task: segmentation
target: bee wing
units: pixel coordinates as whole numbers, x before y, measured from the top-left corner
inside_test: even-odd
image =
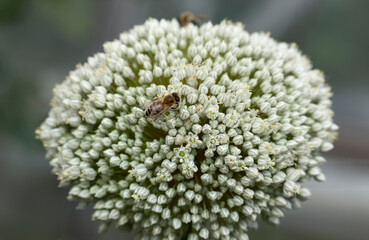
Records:
[[[152,107],[151,107],[153,115],[157,115],[157,114],[159,115],[163,113],[167,110],[167,107],[160,101],[156,101],[152,103]]]
[[[144,108],[146,111],[149,107],[153,102],[154,101],[148,101],[144,104]]]
[[[152,105],[152,104],[160,99],[159,97],[154,97],[151,101],[149,100],[146,101],[144,105],[144,109],[148,109],[149,106]]]
[[[161,114],[165,112],[166,108],[165,110],[164,104],[160,101],[156,100],[148,103],[145,112],[146,116],[150,119],[154,120],[158,118]]]

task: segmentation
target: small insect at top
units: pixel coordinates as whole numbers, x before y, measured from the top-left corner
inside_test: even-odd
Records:
[[[192,13],[188,12],[182,12],[177,19],[180,25],[181,26],[183,27],[188,25],[191,23],[195,25],[196,26],[200,26],[201,24],[200,19],[207,19],[210,17],[203,15],[196,15]]]

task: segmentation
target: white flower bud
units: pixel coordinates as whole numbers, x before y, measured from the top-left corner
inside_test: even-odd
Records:
[[[215,201],[217,198],[217,192],[213,191],[209,191],[207,194],[208,199],[212,201]]]
[[[198,96],[197,94],[193,93],[189,95],[188,94],[187,99],[189,104],[195,104],[197,102]]]
[[[186,190],[185,197],[190,201],[192,201],[195,195],[194,191],[190,190],[188,190],[187,192]]]
[[[86,93],[92,92],[91,91],[92,87],[90,83],[88,81],[84,80],[82,80],[80,84],[81,85],[81,89]]]
[[[226,144],[222,145],[221,145],[217,147],[217,151],[219,155],[225,155],[228,151],[228,145]]]
[[[204,228],[202,228],[199,233],[199,236],[203,239],[208,239],[209,235],[209,233],[208,229]]]
[[[296,181],[300,178],[302,174],[302,170],[298,169],[292,169],[287,176],[286,180],[287,178],[287,180]]]
[[[182,223],[180,219],[176,218],[175,217],[172,221],[173,228],[175,229],[179,229],[181,227]]]
[[[242,208],[242,212],[245,216],[249,216],[253,213],[253,209],[249,206],[243,206]]]
[[[106,194],[106,190],[104,188],[100,188],[95,194],[95,197],[100,198],[104,197]]]
[[[321,145],[321,149],[324,153],[325,152],[332,150],[334,147],[332,143],[330,142],[323,142],[323,144]]]
[[[286,174],[283,172],[277,172],[273,177],[273,182],[276,183],[280,183],[286,180]]]
[[[201,125],[197,124],[195,124],[192,126],[192,130],[195,134],[199,134],[200,133],[202,129]]]
[[[111,157],[109,161],[112,167],[113,166],[119,166],[121,162],[120,158],[116,156],[112,156],[114,157]]]

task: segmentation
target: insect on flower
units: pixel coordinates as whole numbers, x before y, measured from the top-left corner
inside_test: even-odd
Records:
[[[194,14],[189,12],[182,12],[177,19],[180,25],[181,26],[183,27],[188,25],[191,23],[195,25],[196,26],[200,26],[201,24],[200,19],[208,19],[209,17],[207,16]]]
[[[146,116],[153,120],[155,120],[159,117],[165,112],[169,109],[177,109],[179,105],[180,101],[180,98],[178,94],[174,92],[175,93],[168,94],[160,98],[154,98],[152,102],[147,105],[145,113]]]

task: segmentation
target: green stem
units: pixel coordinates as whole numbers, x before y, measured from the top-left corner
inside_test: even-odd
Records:
[[[185,232],[181,237],[181,240],[187,240],[189,236],[192,231],[192,223],[188,224],[188,226]]]

